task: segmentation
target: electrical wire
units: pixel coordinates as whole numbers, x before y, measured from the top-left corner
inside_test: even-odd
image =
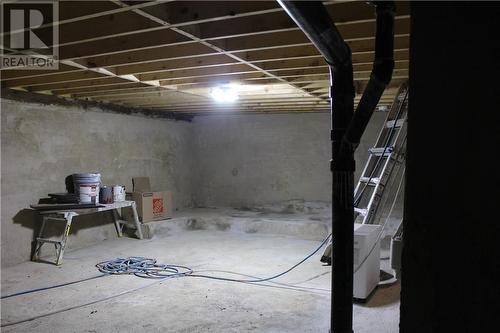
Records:
[[[31,293],[47,290],[58,288],[74,284],[99,278],[106,276],[108,275],[106,274],[102,274],[100,275],[99,275],[74,281],[60,284],[51,286],[32,289],[11,294],[1,296],[0,299],[5,299],[13,297]]]
[[[324,292],[331,292],[331,289],[320,288],[314,287],[304,286],[300,286],[302,283],[313,280],[317,278],[326,274],[331,273],[331,270],[312,277],[304,281],[296,283],[285,283],[273,281],[267,281],[271,284],[265,284],[260,282],[258,283],[253,283],[249,282],[248,284],[252,284],[258,286],[274,287],[272,285],[281,286],[286,289],[290,289],[299,291]],[[229,274],[238,275],[255,279],[261,279],[258,277],[254,276],[237,272],[230,271],[224,270],[201,270],[196,273],[203,272],[208,272],[225,273]]]
[[[271,285],[259,283],[273,280],[286,274],[291,271],[317,253],[327,242],[331,236],[331,232],[313,252],[308,255],[303,259],[285,271],[267,278],[235,279],[199,274],[192,274],[195,273],[192,269],[185,266],[175,265],[157,264],[156,260],[148,258],[140,257],[118,258],[111,260],[98,263],[96,267],[105,274],[98,276],[49,287],[34,289],[5,296],[4,298],[12,297],[26,294],[37,291],[51,289],[81,282],[109,275],[121,275],[125,274],[134,275],[143,278],[157,279],[157,281],[147,285],[132,289],[82,304],[72,306],[33,317],[0,325],[0,327],[4,327],[11,326],[42,318],[64,312],[94,304],[140,290],[161,282],[169,278],[188,277],[195,277],[225,281],[245,283],[271,287]],[[328,291],[315,288],[290,286],[286,284],[280,284],[279,288],[293,289],[299,291]],[[243,274],[237,273],[233,273],[244,276]]]
[[[303,259],[299,262],[283,272],[266,278],[248,279],[235,279],[206,275],[196,274],[196,272],[187,276],[194,277],[205,278],[210,279],[226,281],[232,282],[251,283],[256,283],[268,281],[273,280],[286,274],[307,260],[319,251],[328,241],[332,235],[331,232],[313,252],[308,255]]]
[[[145,278],[154,278],[177,277],[187,276],[234,282],[249,283],[256,283],[269,281],[285,275],[317,253],[331,237],[331,232],[321,243],[317,248],[303,259],[288,269],[280,273],[267,278],[237,279],[200,274],[201,270],[196,272],[186,266],[158,264],[155,259],[141,257],[117,258],[112,260],[101,262],[96,265],[100,272],[108,274],[131,274]]]
[[[391,215],[398,197],[404,180],[405,168],[403,168],[403,170],[399,184],[396,192],[395,197],[387,217],[386,218],[383,225],[381,225],[381,229],[377,236],[375,241],[367,255],[366,255],[360,263],[356,268],[353,273],[354,274],[358,271],[370,256],[376,247],[385,229],[388,220]]]
[[[158,283],[159,283],[165,280],[163,278],[162,280],[158,280],[146,285],[140,287],[127,290],[119,293],[95,300],[86,303],[68,307],[43,314],[25,319],[13,322],[6,323],[1,325],[0,327],[6,327],[15,325],[46,317],[57,314],[65,312],[94,304],[105,301],[127,294],[144,289]]]
[[[131,257],[127,258],[119,258],[99,263],[96,266],[100,272],[111,275],[116,275],[131,274],[143,278],[157,278],[161,279],[165,278],[186,276],[192,273],[192,269],[184,266],[176,265],[158,264],[157,260],[143,257]]]
[[[146,278],[164,278],[181,276],[192,273],[191,269],[185,266],[157,264],[156,260],[142,257],[130,257],[126,259],[118,258],[109,261],[98,263],[96,266],[103,274],[51,286],[32,289],[1,296],[0,299],[4,299],[42,291],[58,288],[91,280],[111,275],[124,274],[133,274],[139,277]]]

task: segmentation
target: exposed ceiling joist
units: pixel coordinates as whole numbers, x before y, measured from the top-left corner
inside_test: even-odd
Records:
[[[1,70],[2,87],[141,108],[150,108],[175,112],[208,114],[214,112],[323,112],[329,109],[329,82],[328,67],[317,50],[275,1],[187,1],[135,2],[113,1],[93,3],[89,1],[61,2],[60,22],[54,23],[60,27],[60,69],[46,71],[23,69]],[[356,96],[355,103],[359,100],[371,72],[374,53],[375,33],[374,8],[360,1],[331,1],[324,4],[352,51]],[[407,2],[398,2],[395,26],[395,69],[390,87],[384,94],[380,103],[388,104],[395,96],[395,87],[408,77],[409,55],[409,6]],[[210,97],[210,92],[216,85],[238,84],[240,97],[234,105],[217,104]],[[42,36],[51,30],[43,26],[35,31]]]

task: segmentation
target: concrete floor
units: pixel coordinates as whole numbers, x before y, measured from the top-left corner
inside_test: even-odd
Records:
[[[321,250],[316,255],[288,274],[275,281],[281,283],[246,284],[189,277],[158,281],[129,276],[108,276],[60,288],[2,300],[1,319],[2,326],[10,323],[72,307],[77,308],[15,325],[3,327],[2,332],[244,332],[328,332],[330,319],[330,291],[331,267],[323,266],[319,261]],[[242,219],[226,212],[211,220],[199,219],[204,213],[197,212],[198,219],[186,218],[187,214],[170,221],[155,223],[155,236],[147,240],[139,240],[130,238],[112,239],[86,248],[67,251],[64,264],[58,267],[49,264],[28,262],[2,270],[2,295],[33,288],[42,287],[98,275],[94,266],[97,262],[117,257],[142,256],[154,258],[163,263],[185,265],[209,275],[242,278],[222,270],[263,277],[281,272],[296,263],[320,244],[319,240],[303,239],[296,236],[268,233],[268,224],[278,221],[298,224],[297,230],[302,230],[298,216],[269,214],[261,228],[252,227],[248,231],[246,222],[239,222],[240,228],[222,226],[221,221]],[[354,307],[354,332],[398,332],[399,310],[399,283],[378,288],[366,304]],[[257,222],[252,212],[240,212],[252,221]],[[110,299],[81,307],[77,307],[103,298]],[[387,266],[387,260],[382,260],[382,266]],[[219,213],[212,211],[212,218]],[[315,238],[307,234],[304,238]],[[180,229],[179,225],[189,226]]]

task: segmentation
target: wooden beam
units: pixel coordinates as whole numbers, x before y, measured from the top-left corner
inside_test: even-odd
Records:
[[[173,46],[163,46],[159,45],[145,50],[143,49],[132,50],[124,52],[109,55],[88,57],[81,59],[84,63],[87,63],[91,67],[110,67],[124,65],[144,64],[164,60],[173,60],[204,56],[217,55],[220,53],[204,45],[196,43],[186,43]]]
[[[126,87],[112,89],[108,89],[97,91],[88,91],[84,92],[68,93],[74,98],[91,98],[96,97],[100,98],[111,97],[124,97],[136,95],[150,92],[155,91],[164,91],[161,88],[153,86],[132,86]]]
[[[50,75],[66,73],[78,71],[85,71],[82,69],[78,69],[73,66],[63,65],[65,64],[59,64],[59,69],[55,70],[38,70],[16,69],[4,69],[0,71],[1,75],[0,79],[3,81],[8,80],[15,79],[19,79],[32,77],[43,76],[50,76]]]
[[[275,32],[251,36],[230,38],[212,41],[215,45],[229,52],[234,53],[245,51],[259,50],[282,47],[293,46],[303,46],[312,44],[301,31],[285,31],[283,32]],[[358,44],[374,45],[374,31],[370,31],[372,32],[361,39],[350,39],[349,36],[344,36],[347,43]],[[409,34],[399,34],[395,35],[395,41],[402,39],[400,38],[408,39]],[[363,51],[373,50],[373,48],[367,48]],[[401,45],[395,46],[397,48],[402,48]]]
[[[307,104],[285,105],[259,105],[255,104],[241,105],[221,106],[221,105],[214,106],[210,105],[202,106],[198,108],[180,108],[167,105],[160,105],[155,106],[153,105],[145,105],[144,107],[155,109],[160,109],[176,112],[184,112],[202,114],[222,111],[226,112],[234,110],[244,111],[243,110],[249,111],[266,110],[270,110],[288,112],[294,112],[304,110],[319,110],[330,111],[330,106],[328,105]],[[382,105],[392,104],[393,98],[382,99],[379,104]],[[355,101],[355,106],[359,101],[359,100]]]
[[[258,101],[251,101],[243,102],[249,104],[256,103],[284,103],[293,104],[297,102],[311,103],[320,104],[329,103],[326,101],[318,101],[317,99],[308,97],[290,98],[285,98],[276,96],[278,97],[266,99],[268,100],[260,102]],[[218,107],[222,104],[218,104],[214,101],[206,101],[208,102],[201,103],[197,102],[189,104],[190,105],[176,103],[162,104],[163,107],[200,107],[211,106]],[[237,104],[243,103],[239,100]]]
[[[171,11],[158,6],[141,9],[141,11],[146,13],[157,19],[159,23],[168,22],[174,27],[180,28],[192,34],[201,39],[214,39],[223,36],[228,37],[228,31],[234,36],[256,34],[264,32],[297,29],[295,23],[290,19],[286,13],[278,9],[271,11],[263,11],[258,15],[254,14],[241,16],[236,15],[228,16],[214,20],[189,22],[188,20],[184,21],[182,25],[171,20]],[[375,21],[374,8],[361,2],[328,2],[326,7],[337,26],[341,26],[345,24],[350,24],[354,21]],[[407,3],[401,3],[398,7],[397,15],[400,17],[409,15],[409,7]],[[191,3],[183,9],[198,6]],[[201,11],[193,8],[199,16]],[[226,2],[222,7],[227,7],[228,2]]]
[[[316,74],[327,73],[326,71],[316,70],[315,69],[307,70],[296,70],[284,71],[280,73],[280,77],[288,79],[291,78],[307,77],[307,76]],[[366,80],[369,78],[371,71],[363,71],[359,72],[354,72],[354,80],[357,81]],[[408,69],[402,69],[400,70],[394,70],[393,74],[393,78],[408,78]],[[294,80],[290,82],[296,83],[298,82]]]
[[[125,66],[113,67],[113,71],[118,74],[142,74],[166,71],[175,71],[193,69],[197,69],[238,64],[239,62],[223,54],[215,54],[211,55],[207,55],[199,56],[183,59],[166,60],[149,63],[144,63],[135,65]]]
[[[76,71],[74,72],[40,77],[36,77],[21,79],[16,79],[4,81],[2,82],[2,86],[7,88],[24,87],[41,85],[55,83],[61,83],[77,81],[90,80],[98,78],[103,78],[107,76],[101,73],[86,71]]]
[[[165,71],[148,74],[141,74],[137,76],[140,81],[163,80],[181,79],[190,78],[194,78],[214,76],[218,76],[233,75],[249,73],[255,72],[262,73],[246,64],[237,64],[235,65],[231,65],[215,67],[204,68],[198,69],[190,69],[175,71]]]
[[[56,90],[52,90],[53,95],[59,95],[63,96],[78,93],[96,93],[103,92],[122,91],[128,89],[132,89],[144,87],[152,87],[146,84],[138,82],[132,83],[134,82],[123,81],[125,82],[117,84],[110,86],[99,86],[83,88],[80,87],[64,89]]]
[[[189,58],[176,59],[126,66],[122,66],[110,68],[115,74],[120,75],[144,73],[148,73],[159,72],[165,70],[173,71],[187,69],[191,69],[222,66],[236,64],[236,60],[221,54],[214,54],[210,55],[196,56]],[[262,51],[255,51],[265,53],[265,58],[275,56],[279,59],[270,59],[253,62],[264,68],[272,69],[277,66],[295,68],[316,66],[320,63],[324,63],[322,56],[318,54],[304,57],[281,58],[291,52],[293,56],[299,54],[288,48]],[[33,71],[19,70],[15,71],[17,76],[13,77],[5,76],[2,71],[2,80],[8,80],[32,77],[50,76],[56,74],[81,72],[85,70],[63,65],[61,65],[60,71],[47,71],[31,70]],[[353,55],[353,61],[355,69],[358,63],[368,64],[372,62],[374,52],[355,53]],[[399,61],[407,61],[409,58],[409,53],[407,49],[399,50],[395,50],[395,57],[396,63]],[[49,73],[44,75],[44,71]],[[310,48],[316,50],[312,46]],[[23,72],[27,72],[25,76]],[[268,51],[274,51],[273,53]]]
[[[140,48],[130,53],[122,53],[91,58],[77,61],[84,66],[91,68],[110,66],[117,64],[132,63],[138,64],[148,62],[153,62],[158,59],[177,59],[185,57],[198,57],[201,55],[213,55],[218,53],[209,47],[199,44],[194,44],[180,36],[171,33],[161,37],[163,42],[170,41],[176,46],[160,47],[155,47],[146,51]],[[288,44],[298,36],[287,32],[285,39],[282,32],[278,34],[266,34],[269,45],[263,48],[262,44],[255,44],[258,50],[254,51],[238,52],[233,52],[237,57],[249,62],[253,62],[261,60],[281,58],[286,54],[291,57],[300,56],[318,55],[313,46],[309,44],[305,45],[299,43],[299,47],[292,47],[285,45],[286,49],[276,48],[279,43],[283,46],[284,41],[288,40]],[[356,58],[356,53],[365,52],[370,52],[373,48],[373,40],[367,42],[354,40],[350,42],[353,52],[353,57]],[[396,45],[400,50],[408,48],[408,37],[403,38],[396,38]],[[137,72],[139,65],[130,70],[123,68],[111,69],[125,74]],[[236,40],[233,40],[232,47],[243,48],[248,48],[248,43],[240,43]],[[93,45],[93,49],[106,51],[99,45]],[[80,55],[83,53],[72,47],[72,52],[76,54]],[[153,64],[153,69],[163,66],[158,64]],[[123,42],[117,44],[125,44],[132,48],[134,46]],[[40,71],[30,71],[38,73],[32,73],[38,76]],[[113,43],[111,43],[108,48],[112,47]]]
[[[129,12],[124,12],[111,17],[101,17],[102,20],[112,25],[111,30],[107,29],[101,29],[106,33],[101,37],[107,39],[96,40],[97,37],[80,39],[84,37],[65,45],[73,47],[61,47],[61,59],[69,59],[74,60],[93,55],[87,51],[96,50],[102,50],[100,54],[108,54],[142,48],[147,49],[157,47],[160,45],[167,45],[181,43],[184,41],[174,38],[169,39],[162,36],[169,32],[169,27],[177,27],[185,25],[186,21],[180,26],[179,22],[172,24],[168,21],[161,21],[149,20],[145,17],[141,17],[136,15],[141,22],[147,22],[148,27],[143,31],[134,26],[135,18],[131,23],[128,17],[133,14]],[[272,16],[266,20],[266,15],[281,15],[287,20],[289,20],[285,14],[277,7],[271,7],[257,3],[249,5],[238,4],[238,6],[248,6],[245,8],[249,11],[252,6],[265,6],[264,10],[259,11],[258,7],[255,11],[247,13],[243,16],[239,16],[226,8],[227,4],[217,13],[223,13],[225,10],[226,16],[210,18],[210,24],[219,24],[218,30],[222,34],[214,34],[209,38],[227,38],[235,34],[228,35],[227,22],[223,20],[231,19],[235,26],[247,26],[244,24],[236,24],[240,20],[256,19],[260,20],[260,24],[249,26],[251,29],[258,29],[259,33],[270,30],[269,24],[274,25],[279,21]],[[341,23],[354,17],[363,19],[371,17],[371,24],[373,24],[373,9],[369,6],[353,2],[355,3],[341,3],[329,4],[328,7],[336,21]],[[147,10],[157,13],[163,13],[163,15],[172,16],[171,12],[162,10],[163,7],[172,5],[174,9],[178,5],[184,12],[192,6],[201,6],[205,9],[206,5],[196,4],[190,3],[189,5],[173,3],[165,5],[157,5],[147,8],[142,9],[142,13],[147,13]],[[81,33],[88,34],[96,25],[93,17],[89,22],[85,22],[85,26],[89,26],[89,29],[82,29],[82,22],[73,30],[77,30]],[[125,35],[117,33],[112,29],[126,29],[134,34],[129,34]],[[346,23],[346,27],[353,25],[369,25],[370,22],[359,21],[355,23]],[[290,25],[290,21],[284,25],[280,26],[278,30],[293,28],[298,32],[297,28]],[[117,45],[127,45],[127,49],[115,49]],[[158,25],[158,30],[152,31],[149,25]],[[126,19],[122,19],[126,24],[117,24],[122,16]],[[359,8],[356,12],[348,9],[354,7]],[[197,17],[192,23],[201,22]],[[402,10],[402,15],[407,14],[407,10]],[[271,8],[274,12],[265,12]],[[192,34],[192,29],[185,28]],[[276,25],[271,30],[276,31]],[[84,45],[76,45],[81,43],[85,41]],[[364,34],[360,30],[358,34]],[[67,26],[66,30],[71,30]],[[94,43],[89,41],[94,39]],[[198,14],[201,12],[195,10]],[[203,31],[209,31],[208,28]],[[213,8],[211,12],[215,11]],[[146,41],[147,43],[140,43]]]
[[[30,31],[35,31],[40,33],[43,28],[51,27],[55,25],[59,27],[63,26],[67,24],[116,14],[128,11],[137,8],[144,8],[150,6],[155,6],[162,2],[166,2],[169,0],[156,0],[156,3],[152,2],[144,2],[127,7],[120,7],[108,1],[59,1],[59,20],[52,22],[43,24],[34,30],[30,29]],[[12,32],[7,33],[2,33],[1,35],[6,36],[10,35]],[[27,31],[27,29],[21,29],[21,31]]]
[[[132,13],[133,8],[128,10],[122,10],[121,12],[99,17],[95,17],[66,24],[60,27],[59,32],[59,43],[51,46],[65,47],[85,42],[100,40],[104,38],[124,36],[137,33],[137,31],[147,32],[152,30],[164,28],[157,23],[146,19]],[[33,33],[43,39],[47,40],[46,37],[52,34],[52,27],[46,27],[33,29]]]
[[[223,8],[215,10],[217,4],[213,3],[210,12],[216,15],[215,11],[222,16],[207,17],[205,13],[206,4],[202,6],[198,3],[192,2],[187,6],[178,2],[163,4],[157,2],[153,4],[135,4],[136,8],[142,11],[142,15],[137,16],[128,11],[118,12],[100,17],[93,17],[77,22],[68,22],[60,32],[60,46],[66,46],[89,41],[95,41],[105,38],[114,38],[136,33],[144,33],[158,31],[172,27],[180,27],[202,39],[213,38],[219,38],[223,32],[227,31],[227,24],[231,24],[234,31],[232,35],[237,35],[257,33],[264,31],[291,29],[298,29],[295,25],[277,4],[268,4],[254,3],[247,5],[246,12],[241,3],[233,3],[234,10],[228,10],[228,1],[225,5],[219,4]],[[339,3],[327,3],[327,7],[336,23],[341,26],[345,21],[363,20],[374,20],[374,9],[362,3],[350,2],[341,2]],[[178,6],[185,12],[189,7],[198,13],[195,16],[178,20],[180,15],[175,16],[174,12],[180,12]],[[34,31],[39,35],[50,33],[49,28],[39,28]],[[113,1],[124,9],[131,6],[118,1]],[[206,18],[201,20],[199,16],[202,11],[198,7],[204,7],[203,12]],[[408,10],[400,10],[399,15],[408,15]],[[94,26],[98,26],[102,28],[95,32]],[[202,31],[204,34],[196,34],[195,30]],[[172,21],[168,18],[173,18],[176,22]],[[83,30],[82,27],[89,27]]]
[[[251,67],[259,71],[263,74],[270,77],[285,82],[287,81],[281,79],[281,78],[277,77],[272,74],[253,64],[246,62],[242,59],[234,55],[227,53],[226,50],[204,40],[202,40],[196,36],[188,32],[181,30],[177,28],[171,28],[172,30],[177,32],[182,35],[187,37],[196,42],[200,43],[213,49],[214,50],[226,55]],[[157,17],[150,15],[139,9],[135,9],[134,12],[149,18],[156,22],[159,22],[168,26],[169,22]],[[309,93],[298,86],[294,86],[294,87],[307,93]],[[289,84],[292,86],[294,84]]]
[[[64,68],[62,72],[52,72],[42,76],[36,75],[20,78],[13,75],[2,83],[11,87],[26,87],[33,91],[50,91],[71,94],[80,98],[108,98],[115,101],[135,100],[135,96],[168,95],[161,90],[192,94],[195,90],[189,90],[192,86],[213,84],[230,80],[243,80],[247,83],[283,82],[294,87],[298,93],[305,94],[318,101],[326,100],[324,86],[310,87],[311,83],[322,83],[327,67],[309,42],[280,8],[275,5],[260,13],[249,12],[244,15],[232,18],[226,17],[220,20],[213,16],[205,20],[193,17],[191,21],[170,21],[166,15],[173,15],[164,11],[165,5],[155,5],[148,8],[131,10],[115,15],[116,22],[125,21],[131,15],[135,17],[128,27],[113,27],[108,34],[99,32],[96,36],[86,31],[73,34],[77,38],[87,38],[86,42],[79,40],[68,41],[61,49],[62,58],[71,54],[76,62],[75,71]],[[343,3],[329,6],[332,15],[339,15],[335,21],[348,20],[338,25],[353,50],[354,57],[363,60],[355,65],[356,80],[367,80],[373,56],[374,32],[373,8],[359,3],[349,4]],[[404,15],[396,18],[396,47],[406,59],[399,59],[395,79],[407,76],[409,17]],[[119,78],[118,76],[134,74],[152,88],[138,86],[134,76]],[[108,92],[93,94],[92,83],[99,90]],[[234,29],[228,29],[228,22],[239,23]],[[118,2],[122,8],[129,7],[128,3]],[[90,61],[89,54],[98,56],[91,58],[98,63]],[[101,71],[103,63],[107,65],[106,71]],[[122,87],[130,93],[120,91]],[[88,22],[98,22],[92,18]],[[257,42],[249,48],[253,40]],[[286,53],[287,49],[296,53]],[[354,6],[361,9],[353,11]],[[303,40],[296,37],[301,34]],[[178,3],[182,7],[187,5]]]
[[[256,15],[241,17],[233,17],[223,21],[213,21],[193,24],[181,27],[182,29],[191,33],[201,39],[219,38],[227,34],[230,29],[232,36],[256,34],[266,31],[275,31],[291,29],[298,29],[295,24],[284,11],[276,11]],[[344,2],[342,3],[329,3],[326,7],[335,22],[339,26],[349,21],[374,20],[374,10],[372,7],[360,2]],[[163,11],[159,8],[146,8],[141,10],[165,21],[170,22],[168,11]],[[231,25],[229,30],[228,25]]]
[[[59,44],[55,45],[61,48],[81,43],[96,42],[106,39],[123,37],[140,33],[162,33],[171,26],[175,27],[210,21],[218,21],[231,18],[231,19],[253,15],[257,15],[275,11],[282,11],[281,7],[274,3],[246,3],[236,2],[231,4],[227,2],[216,9],[212,3],[209,11],[203,10],[202,14],[197,13],[189,19],[184,15],[188,10],[186,3],[178,2],[169,4],[164,0],[159,0],[137,4],[126,5],[118,1],[112,1],[120,7],[106,14],[89,16],[85,19],[66,23],[60,31]],[[141,15],[137,15],[130,13],[136,9],[145,9],[148,7],[154,13],[163,13],[177,22],[169,25],[157,22]],[[51,33],[50,27],[42,27],[34,30],[37,35],[42,36]],[[199,12],[198,8],[206,8],[208,4],[192,2],[188,5]],[[93,28],[97,26],[101,28],[97,30]]]
[[[59,83],[39,85],[32,87],[27,87],[27,90],[33,92],[53,91],[57,90],[73,88],[78,87],[80,88],[85,87],[99,87],[112,85],[117,84],[121,84],[131,82],[122,78],[114,77],[107,77],[105,78],[88,80],[63,83]]]
[[[166,106],[167,105],[179,108],[195,108],[195,109],[209,105],[218,107],[226,104],[218,104],[214,102],[208,101],[201,103],[196,103],[192,102],[188,103],[176,103],[171,101],[171,93],[155,93],[148,96],[139,96],[121,100],[115,100],[102,98],[94,99],[111,102],[117,102],[124,105],[149,106],[160,105]],[[328,105],[329,101],[328,99],[319,101],[311,97],[304,95],[301,96],[297,94],[283,94],[285,93],[268,96],[249,96],[246,98],[240,97],[238,101],[232,104],[236,105],[257,104],[262,105],[267,104],[294,105],[301,102],[320,105]],[[382,96],[381,100],[385,101],[388,99],[393,99],[396,93],[392,92],[388,92]],[[359,100],[362,95],[357,95],[355,100]]]
[[[159,81],[160,85],[165,86],[176,86],[196,84],[211,84],[215,85],[220,84],[224,84],[232,82],[239,82],[264,79],[267,79],[268,77],[258,72],[240,73],[233,73],[229,72],[222,75],[210,75],[202,77],[198,77],[178,78]],[[289,82],[294,84],[298,83],[309,82],[307,77],[310,76],[312,80],[328,80],[329,78],[327,74],[329,72],[324,68],[318,68],[301,69],[297,70],[281,69],[275,71],[279,74],[280,78],[291,79]],[[369,72],[364,71],[355,73],[355,80],[363,80],[369,77]],[[403,69],[400,71],[394,71],[398,76],[407,75],[407,70]],[[321,78],[318,78],[318,73]]]
[[[280,99],[287,99],[298,98],[307,99],[318,102],[326,102],[310,96],[304,93],[289,92],[279,91],[271,91],[268,93],[262,93],[247,95],[240,95],[238,102],[253,101],[257,100],[260,101]],[[143,92],[137,95],[121,96],[112,95],[110,96],[97,96],[93,99],[100,100],[106,100],[108,101],[117,100],[125,102],[146,100],[151,101],[165,97],[163,96],[168,96],[168,94],[164,92],[156,90],[157,91],[149,91]],[[189,105],[193,105],[190,102]]]
[[[199,68],[174,71],[170,70],[146,74],[142,74],[137,76],[140,81],[161,80],[168,80],[214,76],[220,76],[240,74],[255,72],[261,72],[242,64],[232,65],[197,69]],[[259,63],[260,68],[270,72],[280,72],[280,76],[282,71],[303,69],[304,70],[317,70],[313,74],[324,73],[328,73],[328,66],[321,57],[314,59],[298,59],[286,61],[266,62]],[[353,66],[355,71],[362,71],[371,70],[373,64],[369,63],[357,64]],[[408,69],[408,61],[397,61],[395,69]]]
[[[246,18],[237,22],[233,22],[231,29],[227,29],[227,22],[224,26],[218,22],[194,26],[182,27],[182,29],[191,32],[201,39],[210,40],[215,40],[223,38],[237,37],[241,36],[246,37],[264,33],[286,31],[300,31],[294,22],[284,13],[273,13],[270,14]],[[336,26],[344,38],[364,38],[368,32],[375,30],[374,10],[360,2],[358,3],[349,3],[348,6],[359,5],[363,5],[364,8],[368,8],[370,12],[368,16],[358,16],[358,12],[352,10],[350,17],[359,17],[349,22],[337,23]],[[395,30],[399,33],[404,33],[409,25],[407,16],[397,16],[395,19]]]
[[[190,43],[173,46],[165,46],[143,50],[139,50],[102,56],[86,58],[80,61],[90,67],[117,67],[121,66],[123,72],[128,72],[126,65],[134,65],[151,64],[156,67],[155,62],[178,60],[208,56],[218,55],[219,53],[208,47],[201,44]],[[267,49],[261,49],[254,51],[234,52],[235,55],[249,62],[253,62],[269,60],[277,60],[296,57],[300,58],[312,56],[319,56],[319,54],[314,46],[308,45],[293,46],[278,48],[273,44]],[[359,52],[353,49],[353,62],[365,62],[367,58],[372,59],[373,50]],[[408,54],[408,47],[395,50]],[[359,47],[360,43],[353,42],[354,49]],[[130,73],[136,72],[133,68]],[[139,66],[134,68],[141,68]]]
[[[323,58],[317,49],[312,45],[306,45],[304,46],[294,46],[251,51],[239,52],[233,53],[250,62],[261,62],[270,61],[287,60],[298,59]],[[374,55],[374,51],[357,52],[354,49],[352,56],[353,63],[372,62]],[[405,49],[395,49],[395,59],[400,60],[405,59],[409,59],[409,51],[406,47]]]
[[[129,36],[115,37],[92,42],[81,43],[60,48],[60,55],[61,59],[69,59],[73,60],[101,55],[108,55],[127,51],[140,50],[147,50],[163,46],[172,45],[180,45],[184,43],[189,43],[190,39],[175,33],[181,30],[173,28],[164,30],[151,32]],[[210,41],[213,45],[229,52],[271,48],[279,46],[281,47],[289,45],[306,45],[311,44],[301,31],[296,29],[292,31],[286,31],[266,33],[251,36],[227,37],[222,36],[216,40]],[[349,29],[344,28],[345,32],[344,38],[348,40],[358,39],[361,33],[357,31],[356,24],[349,25]],[[363,27],[363,38],[374,38],[374,30],[369,31],[365,23],[360,23]],[[408,31],[403,24],[403,28],[401,33],[396,30],[398,35],[408,37]]]
[[[60,59],[74,60],[83,58],[106,55],[122,52],[127,52],[137,50],[145,50],[162,46],[169,45],[173,46],[180,45],[187,43],[192,43],[192,40],[169,29],[164,29],[160,31],[149,32],[132,36],[124,36],[116,37],[64,46],[59,47]]]
[[[60,53],[61,59],[76,59],[93,56],[108,54],[140,49],[147,49],[187,41],[178,36],[171,35],[172,31],[179,31],[171,26],[170,29],[165,29],[140,33],[136,32],[134,35],[115,36],[100,40],[95,41],[69,45],[60,47]],[[259,35],[232,37],[230,31],[225,24],[225,33],[216,37],[213,44],[227,51],[232,51],[250,49],[250,47],[236,46],[234,44],[238,44],[237,38],[251,38],[249,43],[253,45],[261,45],[269,41],[274,33],[263,33]],[[339,27],[345,39],[364,38],[368,32],[368,36],[373,36],[374,31],[373,26],[374,22],[363,22],[363,21],[344,25]],[[285,45],[309,44],[309,42],[300,30],[296,28],[292,31],[281,31],[278,36],[282,46]],[[401,35],[410,33],[408,29],[409,21],[408,17],[404,16],[396,19],[396,33]],[[226,41],[223,39],[231,39],[231,41]],[[168,26],[168,21],[164,24]],[[229,43],[227,47],[225,43]],[[136,13],[140,10],[135,10]]]
[[[61,63],[68,66],[72,66],[76,68],[88,70],[90,73],[101,74],[105,76],[105,78],[94,79],[82,81],[83,80],[77,80],[66,83],[61,87],[59,82],[50,84],[33,84],[28,86],[23,90],[33,91],[37,91],[41,93],[51,92],[53,90],[61,88],[71,88],[76,86],[81,87],[81,82],[90,82],[90,86],[97,85],[106,85],[110,82],[99,82],[99,80],[114,79],[110,80],[111,84],[122,83],[120,80],[136,82],[139,81],[132,75],[128,75],[118,76],[112,72],[101,68],[94,69],[85,67],[85,66],[75,62],[66,60],[60,60]],[[189,92],[179,92],[175,91],[181,96],[188,95],[194,95]],[[147,86],[148,85],[160,86],[158,82],[146,82]],[[32,54],[29,50],[27,51],[22,51],[23,54]],[[173,90],[165,86],[164,89],[169,90]],[[194,98],[193,96],[190,97]]]
[[[176,1],[162,6],[163,8],[147,12],[153,15],[157,16],[175,26],[187,25],[206,22],[216,21],[220,21],[242,17],[262,14],[272,12],[283,11],[279,4],[273,1],[191,1],[187,2],[181,1]],[[160,11],[163,16],[159,16]]]
[[[109,68],[112,72],[118,75],[145,73],[155,72],[165,70],[175,70],[211,67],[222,65],[236,64],[235,60],[219,53],[206,55],[196,56],[188,58],[176,58],[169,60],[142,63],[134,65]],[[250,62],[265,66],[272,62],[277,63],[288,61],[287,63],[295,67],[302,67],[291,64],[308,63],[304,66],[310,66],[308,62],[313,65],[317,62],[323,62],[322,57],[312,45],[305,47],[296,47],[248,52],[244,52],[239,55],[249,60],[259,60]],[[73,67],[62,65],[59,71],[44,71],[34,70],[30,71],[22,70],[17,70],[13,72],[2,73],[2,79],[7,80],[31,77],[38,77],[71,72],[84,71]],[[373,51],[367,52],[353,52],[353,64],[373,62]],[[408,49],[397,49],[395,52],[395,61],[409,60],[409,53]],[[298,56],[299,54],[307,56]],[[305,53],[302,49],[306,49]]]

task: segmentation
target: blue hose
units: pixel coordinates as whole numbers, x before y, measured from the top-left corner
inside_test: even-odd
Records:
[[[235,279],[220,277],[211,276],[207,275],[192,274],[188,275],[192,277],[197,277],[218,280],[227,281],[231,282],[250,283],[255,283],[264,282],[268,281],[273,280],[286,274],[307,260],[315,254],[327,243],[330,238],[332,234],[330,233],[315,250],[299,262],[290,268],[285,271],[267,278],[245,279]]]
[[[31,293],[36,292],[53,289],[78,283],[98,278],[106,276],[108,274],[102,274],[100,275],[99,275],[74,281],[66,283],[51,286],[33,289],[28,290],[15,293],[6,295],[0,297],[0,299],[6,299],[12,297],[18,296]]]
[[[194,271],[188,267],[177,265],[157,264],[157,260],[153,259],[141,257],[131,257],[127,258],[119,258],[99,263],[96,266],[100,272],[111,275],[116,274],[132,274],[144,278],[159,278],[159,279],[185,276],[190,274]]]
[[[234,279],[207,275],[197,274],[189,267],[178,265],[158,264],[155,259],[140,257],[117,258],[107,261],[101,262],[95,265],[102,274],[70,282],[51,286],[27,290],[3,296],[0,299],[4,299],[36,292],[53,289],[78,283],[106,276],[113,275],[131,274],[143,278],[162,279],[188,276],[202,278],[233,282],[248,283],[258,283],[273,280],[286,274],[296,268],[315,254],[327,243],[331,236],[331,232],[313,252],[308,255],[303,259],[285,271],[267,278],[243,279]]]

